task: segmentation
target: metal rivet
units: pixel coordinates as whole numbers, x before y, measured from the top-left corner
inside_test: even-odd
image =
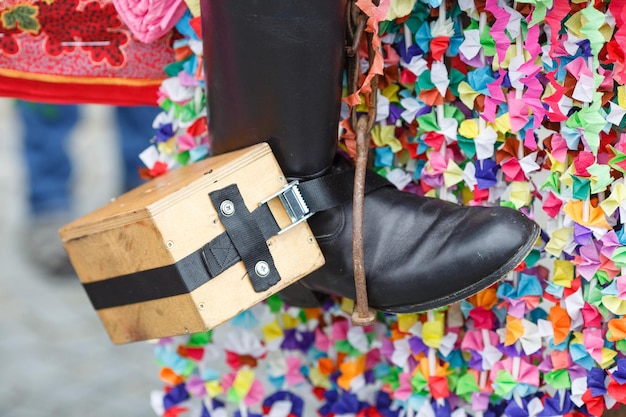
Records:
[[[309,236],[307,240],[309,241],[307,242],[311,244],[314,243],[315,241],[314,237],[310,236]]]
[[[201,303],[199,303],[198,307],[200,310],[204,310],[205,309],[205,305],[202,301]]]
[[[270,268],[267,262],[263,261],[260,261],[256,263],[255,268],[255,273],[260,277],[266,277],[270,272]]]
[[[166,247],[170,249],[173,248],[174,244],[173,241],[167,241],[166,243]]]
[[[221,203],[220,208],[222,214],[226,216],[230,216],[234,214],[235,208],[233,202],[229,200],[226,200]]]

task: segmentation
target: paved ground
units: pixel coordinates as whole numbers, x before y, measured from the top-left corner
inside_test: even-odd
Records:
[[[10,100],[0,99],[0,417],[134,417],[155,416],[150,407],[150,390],[162,389],[158,377],[159,367],[154,361],[151,344],[144,343],[116,346],[110,342],[76,277],[69,276],[61,279],[46,275],[25,260],[19,244],[25,222],[24,174],[19,152],[20,133]],[[86,108],[84,121],[78,126],[70,144],[77,165],[79,212],[86,212],[99,206],[115,195],[118,174],[112,116],[106,107],[91,106]]]

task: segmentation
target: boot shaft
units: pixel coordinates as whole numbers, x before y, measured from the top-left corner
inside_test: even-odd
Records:
[[[268,140],[287,178],[309,178],[319,175],[331,166],[336,151],[341,100],[341,84],[345,31],[345,0],[202,0],[202,28],[212,150],[216,155]]]

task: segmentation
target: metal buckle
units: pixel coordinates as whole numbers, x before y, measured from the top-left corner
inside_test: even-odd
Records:
[[[301,194],[298,186],[299,182],[297,179],[284,186],[281,190],[280,190],[259,203],[260,206],[277,197],[279,198],[292,222],[290,225],[280,230],[277,234],[279,235],[286,232],[300,223],[306,220],[314,214],[309,209]]]

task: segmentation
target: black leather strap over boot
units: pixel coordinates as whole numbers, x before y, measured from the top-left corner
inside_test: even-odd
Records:
[[[286,176],[296,178],[315,178],[332,170],[344,170],[345,161],[333,164],[337,143],[344,36],[344,2],[336,0],[203,0],[203,27],[212,148],[215,155],[268,140]],[[518,265],[530,251],[539,233],[539,227],[520,212],[504,208],[463,207],[436,199],[424,198],[400,191],[390,184],[373,190],[365,196],[364,249],[368,295],[371,307],[390,312],[415,312],[443,306],[463,299],[491,285]],[[349,202],[314,215],[309,221],[326,259],[326,265],[302,280],[286,294],[288,304],[309,308],[318,301],[310,293],[299,291],[305,287],[326,294],[354,298],[352,247],[352,206]]]

